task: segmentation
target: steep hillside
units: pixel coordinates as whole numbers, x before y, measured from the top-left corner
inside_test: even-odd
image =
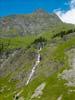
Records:
[[[70,24],[62,23],[60,19],[54,14],[48,14],[45,12],[41,10],[29,15],[17,15],[5,17],[0,19],[0,38],[0,87],[0,100],[75,100],[75,64],[75,26]],[[13,28],[16,28],[16,31],[13,31]],[[13,36],[16,36],[12,38],[9,38]]]
[[[60,19],[58,18],[56,14],[49,14],[46,12],[40,9],[35,12],[31,14],[25,15],[14,15],[0,18],[0,36],[11,36],[9,37],[18,36],[16,35],[24,36],[26,34],[37,34],[43,32],[50,31],[51,28],[61,24],[62,23]]]

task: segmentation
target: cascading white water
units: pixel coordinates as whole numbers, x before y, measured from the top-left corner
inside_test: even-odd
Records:
[[[27,81],[26,84],[27,86],[29,83],[29,82],[34,74],[36,68],[40,62],[40,57],[41,57],[39,52],[41,51],[41,47],[38,51],[38,54],[35,64],[32,69]]]

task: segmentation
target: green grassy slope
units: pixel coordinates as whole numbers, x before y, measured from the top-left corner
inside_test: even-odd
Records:
[[[65,86],[66,81],[61,79],[59,81],[58,76],[58,74],[62,72],[64,69],[68,69],[69,68],[68,57],[66,54],[66,52],[67,50],[75,47],[75,37],[74,35],[75,33],[65,35],[66,40],[65,40],[59,36],[52,38],[54,34],[56,34],[64,30],[67,31],[73,28],[73,27],[69,25],[65,25],[58,27],[53,30],[49,31],[51,32],[42,33],[36,36],[37,35],[29,35],[24,37],[6,38],[2,38],[0,39],[1,47],[1,53],[9,51],[18,49],[19,47],[21,50],[22,51],[18,51],[20,52],[12,58],[10,58],[12,62],[13,59],[13,63],[12,64],[9,64],[8,70],[9,72],[9,70],[12,72],[2,77],[0,77],[0,100],[14,100],[14,97],[15,95],[21,91],[22,91],[19,96],[15,100],[21,100],[18,98],[22,97],[23,100],[57,100],[58,98],[58,97],[62,96],[62,100],[75,100],[75,97],[74,92],[69,93],[68,91],[71,89],[74,90],[75,88],[75,87],[71,87]],[[35,57],[37,52],[37,47],[36,49],[34,45],[37,45],[33,42],[36,40],[40,38],[41,37],[45,39],[46,39],[46,45],[45,45],[40,53],[41,55],[41,61],[36,69],[35,74],[32,79],[28,85],[29,86],[25,86],[23,83],[23,86],[21,86],[21,82],[28,77],[28,73],[30,72],[35,61]],[[43,82],[47,83],[46,84],[45,88],[43,90],[43,94],[39,97],[41,98],[36,97],[36,98],[31,99],[31,97],[37,87]],[[15,78],[20,72],[25,73],[27,74],[25,75],[23,79],[19,79],[19,78],[14,80],[13,78]],[[14,62],[18,64],[17,67],[18,68],[14,71],[12,71],[10,70],[10,66],[14,68],[15,65]],[[20,85],[20,87],[18,89],[17,85]],[[3,43],[3,47],[2,49],[2,45]],[[73,36],[70,35],[74,34],[73,35]],[[8,67],[8,64],[6,64],[7,65]],[[12,65],[13,64],[13,67]]]

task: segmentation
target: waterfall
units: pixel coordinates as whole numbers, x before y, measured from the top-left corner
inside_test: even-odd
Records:
[[[38,51],[38,53],[36,61],[32,69],[30,74],[26,83],[26,85],[28,85],[30,81],[34,74],[36,68],[40,62],[40,57],[41,57],[39,52],[41,51],[41,47]]]

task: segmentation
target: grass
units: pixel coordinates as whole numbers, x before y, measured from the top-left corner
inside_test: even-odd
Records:
[[[8,49],[21,48],[25,48],[31,44],[35,39],[36,37],[33,35],[28,36],[30,35],[28,35],[24,37],[20,37],[10,38],[0,38],[0,43],[3,43],[5,47],[3,48],[8,47]]]
[[[41,73],[40,72],[41,77],[40,75],[38,79],[37,77],[34,81],[32,81],[27,89],[29,89],[29,91],[33,91],[35,90],[31,88],[35,88],[40,84],[45,81],[47,84],[43,92],[43,94],[40,99],[35,98],[35,99],[32,100],[57,100],[57,99],[61,94],[63,99],[61,100],[72,100],[70,99],[74,100],[75,98],[74,92],[73,92],[69,94],[69,92],[68,91],[72,89],[75,89],[75,88],[68,87],[64,85],[66,81],[65,80],[61,80],[57,79],[57,75],[65,69],[68,68],[69,64],[68,66],[68,62],[67,59],[68,61],[66,54],[65,54],[67,49],[69,49],[75,46],[75,42],[73,41],[75,41],[75,37],[72,37],[72,38],[65,42],[61,44],[57,44],[57,46],[54,51],[52,57],[52,58],[54,61],[57,60],[60,62],[61,61],[65,62],[64,63],[64,64],[63,68],[62,68],[55,73],[49,77],[48,78],[44,76],[43,77]],[[49,55],[48,50],[48,49],[46,46],[46,49],[41,53],[47,52]],[[49,60],[49,58],[47,57],[45,58]],[[49,57],[51,57],[50,55]],[[43,70],[42,68],[41,70]]]
[[[41,36],[47,40],[47,43],[40,53],[41,53],[42,59],[39,65],[38,69],[36,69],[36,71],[35,76],[37,76],[33,79],[34,80],[30,82],[28,86],[25,86],[21,88],[17,89],[16,88],[17,81],[13,82],[11,81],[9,84],[8,80],[10,80],[10,77],[12,74],[14,78],[14,74],[15,76],[17,72],[18,72],[23,70],[27,72],[31,67],[30,64],[31,61],[28,60],[26,59],[27,63],[25,63],[26,65],[22,68],[24,69],[19,69],[15,72],[13,74],[12,72],[10,76],[6,77],[5,77],[1,79],[0,77],[0,88],[6,86],[7,86],[5,90],[3,91],[5,92],[0,93],[0,100],[13,100],[14,92],[15,90],[17,93],[23,89],[23,93],[20,95],[22,96],[26,99],[24,100],[29,100],[31,96],[34,92],[34,91],[42,82],[46,82],[46,86],[44,90],[43,89],[43,94],[40,99],[36,98],[32,100],[57,100],[57,99],[61,94],[63,99],[64,100],[75,100],[75,97],[74,92],[73,92],[69,94],[68,95],[68,90],[72,89],[72,87],[68,87],[63,84],[67,81],[63,80],[60,80],[57,78],[58,74],[62,72],[65,69],[69,67],[68,62],[68,58],[66,54],[66,51],[71,48],[75,47],[75,37],[72,37],[66,41],[62,40],[63,39],[58,40],[58,37],[56,40],[56,44],[54,45],[50,45],[53,44],[49,41],[51,41],[51,38],[53,34],[49,32],[46,33],[41,34],[36,37],[35,35],[28,35],[24,37],[7,38],[2,38],[0,39],[0,43],[3,43],[4,44],[4,48],[3,51],[13,49],[20,48],[24,48],[24,49],[31,45],[34,41],[36,39],[40,37]],[[55,62],[59,64],[59,69],[55,72],[48,76],[45,75],[46,72],[50,72],[51,70],[50,68],[54,65],[50,65],[46,64],[51,62],[50,61],[53,61],[55,64]],[[31,47],[28,52],[35,51],[37,50],[33,48],[35,47]],[[58,63],[60,63],[63,62],[63,65]],[[9,90],[7,89],[12,88]],[[28,55],[28,53],[25,54]],[[28,61],[29,61],[29,65],[28,62]],[[74,87],[73,89],[75,89]],[[8,44],[10,45],[7,45]]]

